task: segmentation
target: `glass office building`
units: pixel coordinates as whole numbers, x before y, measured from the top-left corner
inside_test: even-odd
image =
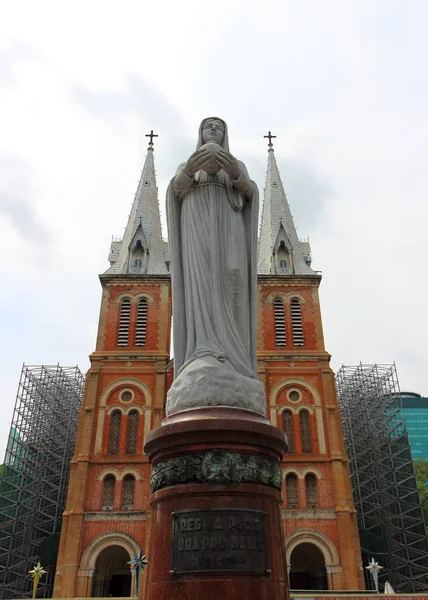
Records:
[[[403,410],[405,417],[409,439],[411,447],[412,456],[413,460],[423,457],[428,461],[428,398],[421,397],[420,393],[402,392],[401,395],[402,396]]]

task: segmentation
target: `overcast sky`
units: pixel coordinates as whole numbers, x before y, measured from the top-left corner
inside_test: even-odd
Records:
[[[122,236],[147,150],[146,134],[152,127],[159,135],[154,148],[161,210],[165,214],[164,192],[175,169],[195,148],[198,124],[203,117],[217,115],[228,121],[232,153],[245,162],[253,178],[263,190],[267,155],[265,135],[269,128],[277,137],[274,150],[300,237],[310,236],[315,269],[322,271],[321,297],[326,344],[335,370],[342,364],[396,362],[401,388],[428,395],[427,368],[427,243],[428,4],[427,0],[272,0],[265,2],[222,0],[206,4],[199,1],[16,1],[3,3],[0,30],[0,244],[1,262],[0,328],[2,341],[0,423],[0,462],[4,452],[22,363],[76,365],[86,372],[89,353],[94,350],[101,293],[98,274],[106,270],[111,235]]]

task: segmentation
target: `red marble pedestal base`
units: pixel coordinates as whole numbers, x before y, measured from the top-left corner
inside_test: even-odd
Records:
[[[279,463],[286,446],[284,433],[270,425],[264,417],[245,410],[221,408],[187,410],[165,419],[161,427],[151,432],[146,439],[145,450],[153,465],[152,484],[155,490],[151,495],[152,519],[146,594],[146,600],[285,600],[289,597],[281,519],[281,501]]]

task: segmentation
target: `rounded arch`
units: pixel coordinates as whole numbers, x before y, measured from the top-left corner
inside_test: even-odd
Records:
[[[336,548],[332,541],[324,534],[318,531],[311,529],[298,529],[285,538],[286,561],[288,569],[290,568],[291,560],[291,555],[294,549],[299,545],[303,543],[311,543],[318,547],[322,554],[323,555],[326,567],[340,566],[340,559]]]
[[[140,414],[145,414],[145,435],[147,435],[151,424],[152,402],[152,396],[149,387],[141,381],[131,378],[122,378],[111,383],[105,388],[101,394],[98,415],[97,432],[95,442],[95,454],[101,452],[102,446],[104,422],[108,397],[113,391],[119,387],[126,386],[133,386],[140,390],[145,397],[146,403]],[[120,408],[125,411],[137,408],[135,405],[131,405],[126,409]]]
[[[318,480],[323,479],[323,476],[321,472],[317,468],[310,466],[312,467],[307,467],[302,470],[302,479],[303,479],[309,474],[311,474],[315,476]]]
[[[321,399],[320,395],[318,391],[312,384],[305,380],[298,378],[287,378],[280,381],[274,385],[270,393],[269,401],[272,408],[276,406],[276,400],[279,393],[286,387],[292,385],[296,385],[300,386],[304,388],[312,394],[314,401],[315,406],[321,406]]]
[[[154,298],[150,293],[146,292],[141,292],[135,295],[132,294],[128,291],[122,292],[115,297],[113,301],[114,303],[119,304],[122,300],[126,298],[130,300],[132,304],[136,304],[139,300],[143,299],[147,299],[148,304],[155,302]]]
[[[288,294],[288,301],[291,302],[291,300],[296,299],[302,304],[306,303],[305,302],[305,300],[303,296],[298,293],[294,292]]]
[[[119,304],[125,299],[129,299],[131,303],[132,304],[134,300],[133,296],[129,293],[131,292],[121,292],[113,301],[114,303]]]
[[[272,304],[275,300],[280,299],[283,303],[287,303],[288,299],[287,297],[288,295],[283,292],[277,291],[271,294],[270,294],[266,301],[266,304]]]
[[[108,385],[103,391],[100,397],[100,408],[106,407],[107,400],[109,396],[113,391],[119,387],[126,386],[134,386],[140,390],[146,398],[146,406],[148,407],[152,405],[152,396],[149,387],[144,383],[136,379],[124,378],[115,381]]]
[[[323,479],[323,475],[317,468],[313,467],[306,467],[302,470],[297,468],[298,467],[288,467],[282,471],[283,480],[290,473],[297,475],[300,480],[304,480],[307,474],[313,474],[318,480]]]
[[[120,411],[122,415],[127,415],[131,412],[134,411],[141,415],[144,415],[144,410],[141,406],[135,405],[131,405],[127,407],[124,407],[120,405],[111,405],[107,410],[107,414],[109,415],[116,410]]]
[[[95,569],[97,559],[101,552],[106,548],[113,545],[117,545],[123,547],[128,553],[131,559],[134,556],[139,554],[139,546],[136,540],[130,535],[121,531],[113,530],[101,534],[96,537],[89,543],[82,556],[80,563],[80,569]]]
[[[137,469],[127,468],[121,472],[121,476],[120,479],[122,479],[128,475],[132,475],[135,479],[136,481],[140,480],[144,479],[143,478]]]
[[[281,414],[287,410],[293,413],[294,414],[298,414],[303,410],[307,410],[310,414],[314,414],[314,408],[310,406],[305,404],[302,404],[298,406],[287,405],[279,406],[278,409],[278,413]]]
[[[155,301],[154,297],[149,293],[147,292],[141,292],[135,296],[135,301],[137,304],[140,300],[144,299],[146,300],[148,304],[154,303]]]
[[[296,475],[300,480],[302,477],[300,470],[295,467],[288,467],[282,471],[282,476],[284,481],[289,474],[293,474]]]
[[[326,442],[323,419],[321,397],[319,392],[312,383],[300,378],[286,378],[276,383],[271,390],[269,397],[269,405],[272,425],[277,426],[277,416],[279,408],[277,404],[277,399],[279,394],[285,387],[295,385],[300,386],[307,390],[312,396],[314,399],[315,415],[318,445],[320,454],[326,454]],[[299,410],[303,408],[310,411],[313,415],[313,409],[310,409],[307,405],[301,404],[299,406]],[[287,405],[290,410],[291,406]]]
[[[285,303],[290,303],[291,299],[295,298],[299,300],[303,305],[306,301],[303,296],[295,292],[287,293],[276,291],[270,294],[266,300],[266,304],[273,303],[275,299],[281,299]]]
[[[110,467],[105,469],[98,475],[97,480],[102,481],[108,476],[110,475],[115,476],[116,480],[120,479],[120,471],[117,469]]]
[[[288,411],[294,414],[297,414],[297,407],[288,405],[285,405],[278,407],[278,413],[281,414],[287,411]]]
[[[145,411],[144,410],[142,407],[135,405],[129,405],[125,410],[125,414],[128,415],[132,412],[136,412],[140,415],[143,415]]]
[[[125,476],[129,474],[134,476],[137,481],[143,479],[140,473],[137,469],[131,468],[126,468],[122,470],[117,469],[109,467],[105,469],[98,475],[97,480],[102,481],[107,475],[111,475],[115,476],[118,481],[122,480]]]
[[[123,416],[124,415],[126,414],[126,410],[123,406],[117,405],[113,405],[108,408],[107,413],[109,415],[116,411],[120,412]]]

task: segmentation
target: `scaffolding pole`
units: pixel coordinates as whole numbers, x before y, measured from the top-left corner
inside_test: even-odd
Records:
[[[412,593],[428,591],[428,544],[404,415],[395,365],[361,365],[354,366],[342,366],[335,377],[343,426],[346,452],[349,458],[354,501],[357,512],[361,546],[365,565],[373,556],[383,568],[379,575],[381,581],[389,580],[396,592]],[[366,583],[368,590],[371,584],[365,569]]]
[[[39,582],[37,597],[48,598],[52,595],[62,516],[65,507],[71,460],[73,455],[76,437],[79,411],[82,403],[84,380],[78,367],[44,366],[27,366],[23,364],[0,483],[0,600],[31,597],[32,591],[32,580],[28,572],[40,561],[47,571]]]

